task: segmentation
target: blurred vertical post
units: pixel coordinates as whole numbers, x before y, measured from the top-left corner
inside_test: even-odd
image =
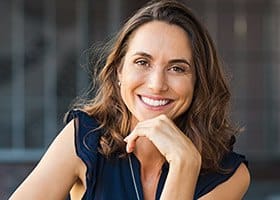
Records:
[[[25,108],[24,110],[25,102],[25,96],[24,98],[25,90],[25,85],[24,76],[25,72],[24,67],[24,11],[24,0],[13,0],[12,3],[12,40],[11,38],[12,44],[12,109],[12,147],[15,149],[20,149],[24,148],[25,141],[24,137],[25,129]]]
[[[217,41],[218,43],[218,13],[217,4],[217,0],[213,0],[209,1],[208,0],[204,0],[205,10],[205,18],[207,26],[207,27],[216,46],[218,46]]]
[[[235,89],[234,94],[234,100],[233,104],[235,105],[237,121],[239,124],[240,122],[242,127],[245,122],[247,122],[250,117],[250,106],[248,106],[248,72],[247,70],[249,65],[248,60],[248,54],[247,39],[248,35],[247,30],[247,19],[246,6],[246,2],[242,0],[238,0],[233,2],[234,3],[233,12],[233,41],[234,39],[232,50],[232,60],[235,79],[234,88]],[[244,147],[247,142],[248,134],[241,134],[243,138],[238,140],[238,147]]]
[[[56,7],[55,0],[44,0],[45,15],[44,26],[45,40],[44,69],[44,102],[44,143],[46,147],[55,135],[57,130],[56,124],[57,110],[57,95],[56,97],[57,76],[56,63],[57,65],[56,48]]]
[[[80,0],[78,1],[77,2],[77,20],[76,24],[77,38],[77,62],[76,62],[78,66],[80,65],[80,57],[88,46],[89,40],[89,13],[89,7],[88,9],[89,4],[88,0]],[[84,90],[87,84],[87,77],[83,70],[79,67],[77,67],[76,76],[76,90],[77,96],[83,90]],[[84,64],[89,64],[88,55],[85,55],[87,60],[84,62],[88,62]]]
[[[261,44],[263,49],[264,49],[262,66],[265,70],[264,81],[265,86],[264,87],[265,112],[263,118],[263,125],[265,133],[264,134],[264,138],[266,142],[265,146],[270,156],[275,157],[279,156],[280,150],[280,131],[279,121],[280,117],[279,112],[279,103],[280,98],[279,87],[274,87],[279,84],[279,66],[280,44],[280,4],[279,0],[272,0],[268,6],[266,15],[262,15],[262,20],[263,34],[263,39]]]
[[[108,25],[108,31],[110,35],[114,35],[114,34],[118,29],[120,24],[121,12],[121,0],[109,0],[109,3],[106,5],[108,5],[109,23],[107,23]]]

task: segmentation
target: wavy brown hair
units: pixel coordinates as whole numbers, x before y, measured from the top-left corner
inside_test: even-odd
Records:
[[[131,124],[131,114],[122,100],[119,89],[117,72],[122,66],[124,57],[128,47],[131,34],[144,24],[156,20],[176,25],[184,29],[190,40],[196,76],[196,81],[193,100],[188,110],[174,120],[178,127],[190,138],[202,155],[202,170],[219,170],[219,163],[225,153],[230,150],[234,142],[234,135],[237,131],[229,122],[228,110],[230,97],[229,88],[215,49],[213,42],[207,30],[201,24],[190,10],[180,2],[172,0],[162,0],[158,1],[151,1],[138,11],[127,21],[118,34],[112,45],[107,48],[109,54],[106,57],[105,65],[101,69],[97,79],[97,90],[94,97],[83,105],[83,109],[90,115],[94,117],[100,122],[100,127],[105,131],[100,140],[100,152],[109,157],[113,155],[126,156],[124,139],[129,132]]]

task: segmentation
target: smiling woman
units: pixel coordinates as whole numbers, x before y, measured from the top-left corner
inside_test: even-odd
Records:
[[[82,105],[78,104],[66,115],[67,125],[58,136],[35,169],[13,195],[10,199],[64,199],[70,190],[72,199],[102,199],[106,200],[117,199],[174,199],[178,200],[195,199],[241,199],[249,186],[250,178],[245,157],[232,151],[236,129],[229,123],[227,109],[230,97],[230,93],[212,41],[208,33],[186,6],[174,0],[152,1],[136,12],[121,29],[109,51],[109,55],[98,77],[98,90],[96,96]]]

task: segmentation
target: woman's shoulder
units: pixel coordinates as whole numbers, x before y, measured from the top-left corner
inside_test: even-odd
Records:
[[[221,171],[215,172],[202,173],[199,177],[198,179],[196,191],[196,196],[199,197],[204,196],[202,195],[206,194],[211,191],[217,186],[226,181],[230,179],[240,166],[243,162],[243,164],[248,167],[248,162],[245,156],[241,154],[231,151],[224,155],[224,156],[220,163]]]
[[[80,109],[71,109],[65,114],[64,121],[66,124],[70,122],[72,119],[79,120],[77,121],[84,123],[82,124],[86,124],[90,126],[98,126],[98,123],[95,117],[91,116],[89,113],[84,110]]]
[[[65,114],[64,121],[66,124],[70,122],[72,120],[74,120],[75,128],[75,134],[80,136],[83,137],[90,132],[94,132],[96,136],[100,134],[102,129],[101,130],[100,125],[97,119],[93,116],[86,112],[86,111],[78,109],[72,109]]]
[[[238,168],[241,163],[243,163],[247,166],[248,166],[248,162],[245,156],[241,154],[237,153],[233,151],[229,151],[231,152],[226,153],[220,163],[220,166],[221,168],[226,170],[230,172],[228,173],[234,173],[234,171]]]
[[[99,141],[102,134],[103,133],[99,123],[98,122],[95,117],[89,115],[86,111],[77,109],[73,109],[66,113],[65,118],[65,123],[68,123],[73,120],[74,121],[75,137],[75,146],[77,155],[82,158],[83,161],[85,157],[90,157],[94,156],[94,154],[98,153]]]

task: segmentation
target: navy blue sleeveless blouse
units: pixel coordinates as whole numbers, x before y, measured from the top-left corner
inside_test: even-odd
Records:
[[[100,137],[102,134],[102,129],[94,130],[99,126],[96,120],[88,115],[84,112],[77,110],[73,110],[69,112],[66,121],[67,123],[74,119],[75,119],[75,142],[76,154],[85,164],[87,168],[86,175],[86,190],[82,200],[133,200],[137,199],[129,164],[128,158],[118,158],[110,160],[106,159],[103,155],[98,152],[99,142]],[[197,199],[210,191],[220,184],[227,180],[231,177],[242,162],[247,165],[247,162],[244,156],[230,151],[224,158],[221,163],[222,168],[231,169],[230,173],[218,173],[216,172],[199,175],[195,191],[194,199]],[[136,184],[140,195],[140,199],[143,199],[143,194],[140,177],[140,163],[134,154],[131,152],[131,159],[135,177]],[[165,163],[162,168],[162,173],[157,187],[156,196],[156,200],[160,198],[161,193],[168,173],[168,163]]]

